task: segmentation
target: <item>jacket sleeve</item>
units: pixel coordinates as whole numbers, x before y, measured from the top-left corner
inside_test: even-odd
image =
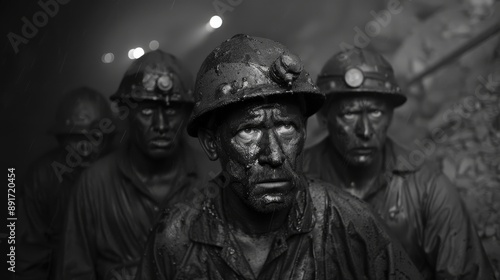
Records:
[[[174,279],[176,271],[171,259],[172,252],[167,252],[169,246],[162,246],[167,240],[163,240],[165,232],[161,230],[166,222],[164,217],[159,220],[159,221],[154,230],[150,234],[139,266],[137,272],[135,280],[163,280]]]
[[[472,222],[459,195],[457,190],[445,176],[441,174],[437,174],[430,177],[426,185],[428,194],[424,202],[425,224],[423,240],[423,247],[428,258],[429,263],[436,264],[436,279],[495,279],[493,272]]]
[[[424,279],[420,272],[411,260],[405,250],[397,240],[392,238],[388,234],[389,230],[386,225],[380,217],[374,213],[372,213],[373,225],[378,229],[370,231],[378,234],[369,234],[368,236],[372,235],[371,240],[378,240],[378,243],[385,244],[373,260],[372,265],[372,269],[373,273],[370,273],[370,279],[375,279],[379,280],[386,279],[390,280],[403,279],[409,279],[413,280]],[[365,234],[370,232],[365,232]]]
[[[68,210],[62,241],[60,247],[58,266],[58,279],[63,280],[97,280],[94,260],[96,260],[96,245],[95,230],[96,228],[95,215],[100,209],[96,209],[97,205],[93,203],[94,199],[99,199],[98,195],[93,195],[90,187],[92,183],[90,175],[84,172],[77,182],[75,187],[75,191],[72,195]]]
[[[394,242],[389,243],[385,249],[376,257],[373,263],[373,267],[375,268],[375,272],[376,273],[372,274],[373,279],[381,280],[384,279],[392,280],[401,279],[412,279],[410,280],[424,279],[418,270],[414,265],[404,250],[399,243],[392,241]]]
[[[398,241],[391,239],[386,226],[379,216],[373,212],[365,202],[333,186],[327,186],[328,190],[327,195],[322,193],[322,188],[315,187],[321,184],[309,184],[317,214],[315,230],[313,231],[314,239],[321,242],[315,242],[315,254],[324,258],[317,258],[318,267],[325,267],[318,272],[325,271],[325,275],[319,275],[318,279],[356,279],[389,280],[403,279],[416,280],[424,279]],[[323,264],[322,262],[330,259],[334,261],[334,265]],[[321,229],[323,224],[327,224],[328,232]]]
[[[50,220],[47,209],[47,195],[42,184],[51,182],[46,178],[48,174],[39,174],[44,170],[32,170],[24,186],[24,190],[20,198],[18,216],[18,227],[17,232],[19,253],[17,257],[17,266],[16,279],[21,279],[25,280],[32,279],[39,279],[41,280],[48,279],[53,254],[53,250],[50,238],[51,234],[49,226]]]

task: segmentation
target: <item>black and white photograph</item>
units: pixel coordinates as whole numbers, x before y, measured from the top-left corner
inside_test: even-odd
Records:
[[[6,0],[0,2],[2,24],[0,112],[3,182],[0,236],[1,279],[10,280],[376,280],[500,280],[500,0],[142,0]]]

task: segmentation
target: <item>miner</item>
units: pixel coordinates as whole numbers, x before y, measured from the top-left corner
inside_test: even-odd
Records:
[[[19,213],[17,234],[18,238],[17,243],[18,250],[17,261],[16,279],[38,279],[45,280],[54,279],[55,273],[55,260],[57,256],[59,242],[61,238],[65,215],[68,205],[68,200],[73,189],[75,181],[83,170],[100,157],[109,152],[114,131],[110,130],[103,132],[99,128],[104,123],[113,122],[113,115],[109,103],[103,95],[95,90],[88,87],[81,87],[66,93],[57,108],[55,122],[49,132],[58,140],[58,146],[41,157],[31,167],[24,185],[20,190]]]
[[[190,191],[195,185],[200,173],[194,150],[186,143],[183,132],[194,103],[191,78],[189,73],[175,56],[159,50],[147,53],[132,63],[126,72],[117,91],[111,98],[118,103],[120,118],[127,119],[129,135],[123,148],[100,160],[82,174],[78,182],[69,210],[63,246],[63,258],[59,270],[61,279],[129,279],[133,278],[151,227],[163,207]]]
[[[388,226],[390,234],[401,243],[425,279],[495,279],[473,225],[456,189],[439,170],[438,165],[431,162],[416,164],[411,156],[411,152],[396,143],[386,134],[392,119],[394,109],[405,103],[406,99],[396,81],[391,65],[378,53],[364,49],[354,48],[334,55],[325,65],[318,77],[317,84],[322,92],[326,94],[327,100],[318,114],[319,121],[328,128],[329,136],[321,142],[305,151],[304,170],[310,175],[330,183],[334,186],[367,202]]]
[[[302,174],[302,153],[306,136],[306,119],[320,108],[324,99],[304,70],[301,60],[284,46],[272,40],[244,35],[236,35],[211,52],[200,68],[195,85],[196,103],[186,128],[191,136],[197,137],[210,160],[220,160],[222,172],[207,184],[205,195],[191,198],[191,203],[176,205],[166,210],[149,240],[136,279],[384,279],[420,279],[419,273],[397,243],[393,243],[363,202],[320,181],[313,181]]]

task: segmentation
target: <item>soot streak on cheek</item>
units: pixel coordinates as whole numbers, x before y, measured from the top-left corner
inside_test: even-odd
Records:
[[[244,161],[249,161],[255,151],[255,145],[242,143],[233,137],[231,140],[231,144],[233,147],[235,151],[233,154],[233,158],[238,158],[236,159],[242,158],[241,161],[246,162]]]
[[[241,143],[232,137],[231,142],[232,147],[227,150],[228,155],[230,159],[228,165],[228,172],[235,178],[240,181],[248,177],[247,170],[251,167],[249,163],[247,166],[247,162],[250,162],[251,156],[251,152],[249,151],[249,147]]]
[[[246,173],[244,167],[243,169],[242,165],[235,162],[231,159],[228,164],[228,170],[227,170],[235,179],[240,180],[244,179],[246,177]]]
[[[280,147],[285,156],[286,160],[290,163],[294,163],[297,164],[297,160],[301,154],[301,153],[303,149],[303,145],[306,139],[306,134],[305,129],[301,129],[300,131],[297,131],[297,134],[300,134],[299,137],[294,137],[290,139],[283,139],[280,144]]]
[[[346,141],[345,139],[348,135],[350,131],[350,127],[347,125],[341,125],[343,124],[336,126],[336,132],[337,136],[342,138],[344,142],[345,141]]]
[[[248,151],[247,153],[248,155],[248,159],[255,157],[258,153],[259,152],[259,148],[258,145],[254,144],[252,144],[247,147]]]

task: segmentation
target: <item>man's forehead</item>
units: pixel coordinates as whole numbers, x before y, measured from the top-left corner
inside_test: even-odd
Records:
[[[362,96],[358,97],[344,98],[333,103],[337,106],[334,106],[340,109],[361,108],[375,108],[388,107],[387,101],[381,98],[366,96]]]
[[[166,100],[140,100],[142,101],[138,101],[137,103],[139,107],[157,107],[174,108],[178,108],[183,107],[183,103],[173,102],[168,103],[164,101]]]
[[[240,112],[244,113],[249,118],[258,118],[262,117],[267,114],[271,114],[276,117],[285,117],[293,115],[301,114],[300,110],[298,106],[292,103],[288,102],[274,102],[270,103],[260,103],[247,104]]]

